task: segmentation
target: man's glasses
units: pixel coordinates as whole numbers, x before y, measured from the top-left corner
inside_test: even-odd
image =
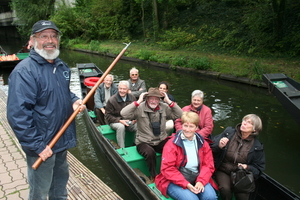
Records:
[[[40,34],[39,36],[35,36],[37,35],[33,36],[40,39],[43,41],[47,41],[51,39],[52,40],[59,40],[60,39],[60,35],[55,34],[55,35]]]
[[[131,76],[138,76],[138,74],[131,74]]]

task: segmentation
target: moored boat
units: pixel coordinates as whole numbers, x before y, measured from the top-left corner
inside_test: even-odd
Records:
[[[267,84],[270,93],[272,93],[284,107],[297,122],[300,126],[300,83],[289,77],[283,74],[279,73],[275,74],[264,74],[263,77],[264,82]]]
[[[20,52],[18,52],[14,54],[10,55],[9,55],[3,50],[1,46],[0,47],[0,68],[9,68],[13,69],[20,61],[28,57],[29,56],[29,52],[24,52],[26,53]]]
[[[161,194],[159,190],[156,189],[155,184],[150,182],[147,178],[149,174],[144,158],[137,152],[136,148],[133,144],[134,140],[134,134],[129,132],[126,133],[125,148],[116,148],[115,144],[116,142],[116,138],[115,131],[111,129],[108,125],[98,126],[94,123],[94,121],[87,111],[93,111],[93,105],[87,105],[88,110],[84,111],[84,117],[86,124],[91,132],[93,137],[97,142],[100,148],[106,153],[107,157],[117,170],[140,199],[149,199],[153,200],[158,199],[168,199]],[[281,199],[291,200],[300,199],[297,195],[264,173],[256,182],[256,190],[251,197],[251,199],[264,200],[272,200]],[[85,81],[81,79],[81,83],[83,94],[83,98],[86,85],[82,83]],[[158,163],[160,163],[160,154],[157,154]]]

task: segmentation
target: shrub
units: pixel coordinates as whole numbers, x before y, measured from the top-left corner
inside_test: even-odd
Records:
[[[264,71],[263,65],[259,62],[255,61],[253,65],[253,75],[250,77],[253,79],[262,80],[262,76],[265,72]]]
[[[187,63],[187,59],[183,56],[175,56],[177,57],[173,57],[171,60],[171,64],[175,66],[178,66],[185,67]]]
[[[150,56],[151,57],[156,54],[154,52],[142,49],[138,51],[135,56],[139,58],[139,59],[146,60],[150,60]]]
[[[208,58],[206,57],[201,57],[197,58],[192,58],[188,59],[186,66],[190,68],[192,68],[202,70],[208,70],[210,67],[210,63]]]
[[[99,41],[95,40],[91,40],[89,44],[89,50],[94,51],[99,51],[100,43]]]
[[[193,43],[197,41],[196,35],[181,30],[181,28],[175,29],[174,28],[171,30],[165,31],[165,33],[160,36],[160,40],[162,40],[156,43],[160,44],[164,48],[172,50],[172,49],[176,49],[182,46],[186,47],[193,44]]]

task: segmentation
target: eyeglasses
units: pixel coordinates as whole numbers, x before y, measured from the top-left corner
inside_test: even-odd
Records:
[[[59,40],[60,39],[60,35],[54,34],[56,35],[52,35],[42,34],[38,36],[35,35],[34,37],[41,39],[42,41],[46,41],[51,39],[52,40]]]
[[[250,121],[252,120],[245,120],[245,119],[241,122],[248,124],[248,125],[252,125],[254,124]]]
[[[138,74],[131,74],[131,76],[138,76]]]

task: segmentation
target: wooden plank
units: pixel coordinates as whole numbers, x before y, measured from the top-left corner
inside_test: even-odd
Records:
[[[123,199],[119,196],[110,188],[102,181],[87,168],[70,153],[68,152],[67,158],[70,165],[70,178],[68,186],[68,190],[74,197],[71,198],[80,199],[114,199],[119,200]],[[86,198],[87,195],[90,198]]]

